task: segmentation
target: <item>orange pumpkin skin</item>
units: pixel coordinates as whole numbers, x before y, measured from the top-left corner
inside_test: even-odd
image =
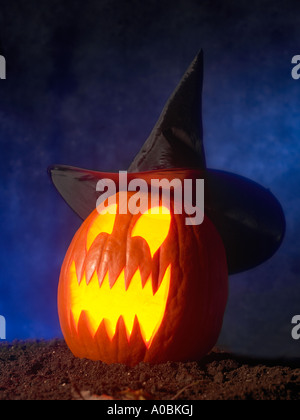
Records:
[[[224,246],[216,228],[205,215],[202,225],[186,226],[184,215],[175,214],[171,202],[170,215],[170,225],[167,236],[152,257],[146,240],[138,236],[132,237],[132,231],[141,215],[117,214],[112,229],[112,233],[101,233],[94,238],[95,233],[91,236],[90,230],[101,216],[96,210],[85,220],[75,235],[67,252],[62,266],[58,290],[58,309],[61,328],[67,344],[76,357],[100,360],[106,363],[122,363],[132,366],[142,361],[154,363],[169,361],[199,360],[210,351],[217,341],[222,325],[228,294],[228,283],[227,264]],[[143,326],[136,317],[130,333],[122,315],[118,320],[114,335],[109,335],[104,321],[99,322],[99,329],[92,331],[88,310],[83,310],[76,321],[72,311],[73,299],[70,289],[70,274],[75,266],[77,282],[88,292],[96,272],[100,283],[108,272],[112,292],[117,283],[114,283],[124,269],[126,288],[130,289],[130,279],[139,267],[143,285],[150,274],[154,291],[158,291],[167,269],[170,269],[169,287],[162,319],[150,342],[146,343],[142,332]],[[92,242],[87,249],[87,240]]]

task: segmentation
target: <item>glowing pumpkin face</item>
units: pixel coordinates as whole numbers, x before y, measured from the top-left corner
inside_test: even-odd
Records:
[[[133,365],[141,361],[156,362],[176,360],[199,359],[214,346],[220,332],[227,299],[227,267],[225,253],[222,242],[215,228],[207,218],[198,226],[186,226],[182,215],[174,214],[173,208],[160,207],[149,209],[142,214],[118,214],[118,204],[114,204],[107,208],[108,213],[94,211],[84,222],[73,239],[62,266],[58,294],[58,304],[61,327],[67,343],[74,355],[110,363],[123,363]],[[117,203],[121,193],[116,195]]]

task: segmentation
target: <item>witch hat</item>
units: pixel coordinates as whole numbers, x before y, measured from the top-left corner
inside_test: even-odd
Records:
[[[271,192],[255,182],[238,175],[223,171],[207,169],[206,164],[202,132],[202,95],[203,73],[203,55],[202,50],[194,59],[165,106],[149,137],[129,167],[128,182],[134,178],[142,178],[148,180],[155,178],[204,178],[205,186],[205,213],[215,225],[221,236],[226,250],[229,274],[241,272],[257,266],[271,257],[281,245],[285,231],[285,218],[280,204]],[[47,169],[55,186],[64,199],[83,220],[95,209],[99,193],[95,190],[99,180],[106,178],[113,179],[118,189],[119,174],[94,171],[62,165],[53,165]]]

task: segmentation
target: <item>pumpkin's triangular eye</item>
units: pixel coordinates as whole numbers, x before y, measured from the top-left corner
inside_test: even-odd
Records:
[[[168,208],[163,206],[159,206],[148,210],[141,215],[134,226],[131,233],[131,237],[139,236],[145,239],[149,246],[152,259],[157,250],[159,249],[167,237],[168,235],[171,223],[171,216],[170,212]]]

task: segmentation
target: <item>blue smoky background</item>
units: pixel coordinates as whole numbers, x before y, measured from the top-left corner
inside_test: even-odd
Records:
[[[65,253],[81,221],[63,201],[49,180],[46,169],[51,164],[63,164],[104,171],[126,170],[152,129],[165,103],[188,66],[200,49],[204,50],[203,125],[207,164],[209,168],[222,169],[248,177],[271,190],[281,203],[286,216],[287,230],[283,244],[273,258],[255,269],[230,277],[230,294],[219,345],[239,354],[267,357],[295,357],[300,355],[300,342],[292,339],[292,317],[300,312],[300,119],[300,81],[292,78],[292,57],[300,53],[299,2],[290,0],[219,1],[215,0],[140,1],[102,0],[71,1],[49,0],[16,0],[12,2],[0,0],[0,54],[6,58],[7,80],[0,80],[0,313],[6,318],[7,340],[62,337],[57,312],[56,296],[60,269]]]

